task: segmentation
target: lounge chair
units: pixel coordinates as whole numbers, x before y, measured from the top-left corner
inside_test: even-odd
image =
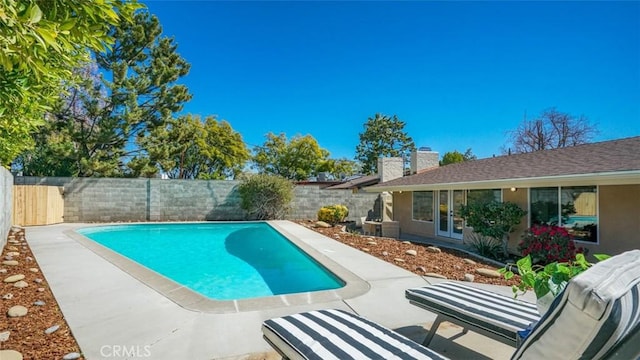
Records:
[[[517,300],[512,297],[503,295],[454,282],[445,282],[423,287],[408,289],[404,293],[408,301],[412,304],[437,314],[438,315],[422,345],[428,346],[442,321],[447,321],[462,326],[465,334],[469,329],[494,339],[515,347],[518,343],[518,332],[523,331],[533,323],[540,319],[536,304]]]
[[[539,320],[530,333],[516,348],[511,359],[640,359],[640,347],[637,342],[640,337],[640,250],[633,250],[600,262],[571,280],[563,292],[555,299],[547,313]],[[408,339],[391,330],[356,315],[340,310],[320,310],[290,315],[265,321],[261,327],[265,340],[286,359],[440,359],[444,357],[431,350]]]

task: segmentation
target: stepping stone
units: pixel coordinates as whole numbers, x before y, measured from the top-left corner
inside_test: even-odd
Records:
[[[19,265],[19,262],[15,260],[6,260],[2,262],[3,265],[10,266],[15,266]]]
[[[13,275],[6,278],[4,280],[5,283],[13,283],[24,279],[25,277],[25,275],[21,274],[15,274],[17,275]]]
[[[5,360],[23,360],[23,357],[21,353],[17,351],[13,350],[0,350],[0,359]]]
[[[50,327],[45,330],[45,334],[49,335],[58,330],[60,327],[59,325],[55,325]]]
[[[28,287],[29,284],[26,282],[22,280],[15,282],[13,286],[17,288],[23,288]]]
[[[19,305],[17,305],[10,308],[7,313],[9,317],[20,317],[24,316],[28,313],[28,309],[26,307]]]
[[[0,332],[0,342],[4,342],[8,340],[10,335],[10,331],[3,331],[5,332]]]
[[[412,249],[408,250],[405,253],[409,255],[416,256],[417,256],[417,251]]]
[[[62,359],[65,360],[75,360],[80,358],[81,356],[81,354],[74,352],[70,353],[69,353],[65,355],[64,355]]]
[[[481,275],[492,278],[499,278],[503,276],[498,272],[494,270],[490,269],[483,268],[479,268],[475,270],[475,272]]]

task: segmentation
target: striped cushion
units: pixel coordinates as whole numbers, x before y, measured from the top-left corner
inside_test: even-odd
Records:
[[[262,331],[266,340],[284,356],[290,359],[334,359],[338,360],[359,359],[446,359],[438,354],[424,347],[393,331],[353,314],[340,310],[318,310],[267,320],[262,324]]]
[[[596,264],[570,281],[562,294],[555,299],[549,310],[514,354],[512,359],[601,359],[613,349],[620,350],[618,345],[627,336],[636,333],[640,322],[640,250],[632,250]],[[639,344],[628,344],[637,348]]]
[[[406,297],[415,304],[434,312],[443,314],[493,333],[498,334],[511,340],[515,345],[517,338],[517,331],[527,328],[531,323],[540,320],[536,305],[515,299],[511,297],[453,282],[444,282],[438,284],[417,288],[407,289],[405,293]]]

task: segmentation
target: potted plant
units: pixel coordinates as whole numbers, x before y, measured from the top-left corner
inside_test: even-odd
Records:
[[[588,269],[592,264],[586,260],[584,254],[579,253],[575,255],[575,259],[563,262],[553,262],[546,265],[533,264],[532,259],[530,254],[522,258],[515,263],[517,271],[520,276],[520,283],[513,286],[514,297],[522,295],[528,291],[533,290],[537,299],[538,310],[541,315],[545,313],[553,300],[565,287],[570,279]],[[515,275],[513,271],[513,264],[509,264],[498,271],[507,279],[511,279]],[[598,253],[593,256],[599,261],[605,260],[611,256]]]

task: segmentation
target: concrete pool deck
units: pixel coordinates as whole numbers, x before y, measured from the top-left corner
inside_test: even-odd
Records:
[[[308,295],[299,298],[293,303],[275,306],[268,299],[264,307],[256,306],[246,310],[218,313],[190,310],[176,303],[123,270],[114,263],[93,251],[69,234],[69,230],[96,224],[63,224],[26,228],[26,237],[42,271],[86,359],[113,359],[136,358],[161,359],[272,359],[279,358],[261,337],[260,325],[265,319],[313,309],[336,308],[351,311],[398,331],[415,340],[421,340],[436,315],[409,304],[403,295],[406,288],[425,285],[443,280],[419,276],[291,222],[281,221],[275,223],[279,228],[297,237],[365,282],[369,289],[339,298]],[[460,337],[460,327],[443,325],[429,347],[452,358],[496,359],[509,358],[514,348],[470,332]],[[473,284],[496,291],[510,293],[510,288]],[[127,349],[128,357],[122,352],[116,354],[116,349]]]

